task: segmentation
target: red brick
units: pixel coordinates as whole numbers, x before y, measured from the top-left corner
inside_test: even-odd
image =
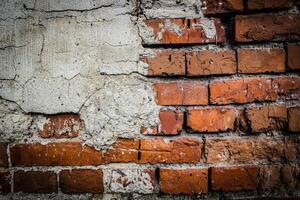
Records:
[[[196,163],[200,161],[201,155],[201,143],[199,140],[191,138],[181,138],[173,140],[167,141],[161,138],[157,139],[144,139],[140,141],[140,150],[141,154],[140,163]]]
[[[0,143],[0,167],[8,167],[8,163],[7,148],[7,144],[5,143]]]
[[[246,109],[246,112],[247,118],[250,124],[251,131],[256,133],[259,132],[269,131],[276,130],[285,130],[287,123],[287,110],[285,106],[273,105],[266,105],[268,106],[254,107]]]
[[[288,111],[289,130],[289,131],[294,132],[300,132],[300,107],[292,107],[294,108],[289,108]]]
[[[184,81],[186,82],[181,82],[161,83],[157,83],[154,85],[154,89],[156,93],[156,100],[158,105],[207,105],[208,101],[208,91],[207,84],[206,84],[202,82],[190,82]]]
[[[0,194],[6,194],[10,192],[11,191],[11,187],[10,182],[11,176],[9,172],[0,172]]]
[[[61,171],[59,175],[60,185],[62,192],[67,193],[103,193],[104,189],[103,184],[103,174],[101,170],[79,169],[81,170],[65,170]]]
[[[188,127],[197,132],[212,132],[225,131],[232,130],[234,129],[234,125],[237,117],[237,112],[235,109],[231,108],[205,108],[193,109],[193,108],[188,110],[187,119],[187,123]]]
[[[274,72],[284,72],[285,70],[285,53],[284,49],[279,48],[269,49],[263,48],[265,49],[238,49],[237,53],[238,57],[238,72],[241,73],[248,73],[253,74],[257,73]]]
[[[238,11],[243,11],[244,7],[243,6],[243,0],[202,0],[202,9],[205,14],[214,14],[231,12]]]
[[[173,50],[159,50],[161,51],[156,51],[154,52],[155,56],[142,57],[141,59],[144,63],[148,64],[148,75],[151,76],[161,76],[166,75],[170,76],[177,75],[185,75],[185,54],[183,51]]]
[[[236,16],[235,21],[235,37],[236,41],[240,42],[261,41],[275,41],[296,40],[300,40],[300,14],[282,13],[277,13],[275,14],[261,14],[242,16]]]
[[[232,80],[222,80],[212,81],[210,85],[210,97],[211,103],[216,104],[242,103],[248,103],[256,101],[275,101],[281,97],[288,99],[296,99],[300,98],[300,78],[296,76],[291,76],[289,77],[283,77],[269,78],[265,77],[257,78],[247,78]]]
[[[207,193],[208,191],[208,171],[207,167],[202,169],[160,169],[160,186],[161,192],[169,194],[186,194],[203,193]]]
[[[300,46],[298,45],[290,45],[292,44],[288,45],[288,50],[287,54],[288,60],[288,65],[289,69],[294,70],[299,70],[300,68],[300,58],[299,54],[300,50]]]
[[[14,173],[14,192],[36,193],[49,193],[56,192],[58,191],[57,176],[54,172],[29,171],[25,172],[26,171],[18,171]]]
[[[154,36],[152,41],[144,41],[144,43],[149,44],[196,44],[209,43],[224,42],[225,38],[225,34],[224,29],[221,25],[220,19],[197,19],[154,19],[144,20],[145,24],[148,28],[152,30]],[[216,31],[215,35],[209,35],[207,31],[202,27],[208,27],[208,22],[211,29],[215,29]]]
[[[134,193],[151,194],[156,192],[157,186],[157,180],[154,169],[113,169],[109,175],[109,190],[110,192],[123,193]]]
[[[287,8],[291,8],[294,4],[293,0],[248,0],[248,9],[252,10],[255,9],[276,9]]]
[[[44,138],[70,138],[77,137],[80,131],[83,127],[83,125],[78,114],[58,114],[56,115],[52,115],[46,116],[46,120],[39,131],[40,136]]]
[[[241,167],[219,168],[214,168],[216,167],[212,168],[211,179],[212,190],[219,191],[233,191],[250,190],[254,190],[257,188],[258,182],[257,175],[258,177],[258,169],[255,167]]]
[[[297,147],[299,140],[297,137],[234,137],[236,138],[228,137],[222,138],[210,138],[206,139],[206,145],[205,150],[207,161],[207,163],[229,164],[238,163],[252,163],[264,161],[269,161],[273,162],[277,161],[286,160],[291,161],[296,159],[299,153],[299,149]]]
[[[161,110],[159,114],[160,124],[159,126],[150,128],[142,128],[141,133],[147,135],[176,135],[180,133],[182,129],[183,125],[184,118],[184,114],[182,111],[178,110]]]
[[[187,75],[190,76],[202,76],[206,75],[223,74],[232,74],[236,73],[236,63],[235,52],[233,51],[228,50],[224,51],[216,51],[202,50],[204,51],[188,52],[186,58],[187,56]]]
[[[130,140],[118,140],[107,152],[103,153],[91,147],[80,144],[82,143],[76,142],[50,143],[45,145],[37,143],[35,144],[18,144],[11,147],[11,157],[13,166],[66,166],[70,165],[71,166],[76,165],[80,166],[85,165],[97,165],[105,163],[116,162],[132,162],[137,161],[138,153],[138,141]]]

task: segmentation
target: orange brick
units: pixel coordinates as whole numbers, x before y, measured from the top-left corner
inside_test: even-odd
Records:
[[[202,76],[206,75],[223,74],[232,74],[236,73],[236,63],[235,52],[233,51],[228,50],[224,51],[216,51],[202,50],[204,51],[191,52],[187,53],[187,75],[190,76]]]
[[[187,119],[187,123],[188,127],[192,129],[192,131],[201,132],[215,132],[222,131],[233,130],[234,128],[235,121],[237,117],[237,113],[235,109],[231,108],[203,108],[199,109],[190,109],[188,110]]]
[[[185,82],[160,83],[155,83],[154,87],[156,94],[156,100],[158,105],[207,105],[208,101],[208,91],[207,84],[206,84],[202,82],[189,82],[185,81]]]
[[[225,38],[225,33],[224,29],[221,25],[220,19],[209,19],[210,21],[209,25],[213,27],[209,27],[216,30],[216,34],[210,35],[203,27],[208,27],[208,21],[203,19],[154,19],[144,20],[145,24],[148,28],[152,30],[154,37],[152,41],[144,41],[144,43],[149,44],[196,44],[209,43],[224,42]]]
[[[288,115],[289,127],[289,131],[294,132],[300,132],[300,107],[293,107],[288,109]]]
[[[146,63],[148,64],[148,75],[151,76],[162,76],[166,75],[168,76],[181,75],[185,75],[185,54],[183,51],[171,50],[162,50],[158,51],[154,51],[155,55],[154,56],[142,57],[141,60]]]
[[[284,49],[238,49],[237,53],[238,57],[238,72],[241,73],[246,73],[253,74],[257,73],[274,72],[284,72],[285,70],[285,53]]]
[[[206,168],[202,169],[160,169],[160,186],[161,192],[169,194],[188,194],[203,193],[207,193],[208,191],[208,170],[209,169]]]
[[[201,142],[196,139],[190,138],[180,138],[175,140],[167,141],[161,138],[157,139],[144,139],[140,141],[140,148],[141,154],[140,163],[196,163],[200,161],[201,155]]]
[[[277,41],[296,40],[300,40],[300,14],[283,13],[281,14],[278,13],[274,14],[261,14],[241,16],[236,16],[235,21],[235,40],[239,42],[264,41]]]
[[[14,192],[36,193],[49,193],[56,192],[58,191],[57,176],[54,172],[46,171],[48,172],[34,171],[18,171],[14,173]]]
[[[79,169],[81,170],[65,170],[61,171],[59,175],[60,185],[62,192],[67,193],[103,193],[104,189],[103,184],[103,174],[101,170]]]
[[[258,169],[255,167],[239,167],[221,168],[217,168],[213,167],[212,170],[211,176],[211,180],[212,190],[220,191],[233,191],[250,190],[254,190],[257,188],[258,182]]]

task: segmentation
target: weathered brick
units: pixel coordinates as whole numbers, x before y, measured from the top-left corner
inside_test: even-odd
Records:
[[[291,76],[289,77],[282,77],[270,78],[266,77],[256,78],[247,78],[231,80],[220,80],[212,81],[210,85],[210,97],[211,103],[216,104],[244,103],[248,103],[256,101],[274,101],[281,97],[288,99],[296,99],[300,98],[300,78],[296,76]]]
[[[13,166],[61,166],[76,165],[80,166],[85,165],[97,165],[105,163],[116,162],[132,162],[137,161],[138,153],[138,141],[130,140],[120,140],[113,144],[113,145],[107,152],[103,153],[91,147],[82,144],[77,142],[49,143],[45,145],[37,143],[35,144],[18,144],[11,147],[11,157]]]
[[[141,130],[141,133],[147,135],[176,135],[180,133],[182,129],[184,120],[184,114],[182,111],[178,110],[161,110],[159,114],[160,123],[161,124],[156,127],[144,128],[144,126]]]
[[[300,46],[298,45],[290,45],[292,44],[288,45],[288,49],[287,54],[288,65],[289,69],[294,70],[299,70],[300,68],[300,58],[299,54],[300,50]]]
[[[11,191],[11,187],[10,182],[11,176],[9,172],[0,172],[0,194],[6,194],[10,192]]]
[[[153,19],[145,20],[144,23],[153,34],[153,37],[151,41],[144,38],[144,43],[147,44],[196,44],[209,43],[224,42],[225,38],[225,33],[223,28],[219,19],[201,19]],[[207,29],[212,29],[216,31],[211,32]]]
[[[246,110],[246,116],[248,120],[250,125],[251,131],[255,133],[259,132],[277,130],[284,130],[287,126],[287,110],[285,106],[275,105],[269,105],[265,106],[248,108]]]
[[[157,187],[157,180],[155,174],[155,170],[153,169],[113,169],[110,174],[109,177],[109,189],[111,192],[130,193],[135,193],[150,194],[155,192]]]
[[[45,117],[47,118],[41,121],[43,122],[38,122],[41,124],[38,126],[39,130],[38,131],[40,136],[44,138],[72,138],[78,136],[78,135],[80,131],[83,127],[83,123],[82,123],[79,115],[75,114],[59,114],[55,115],[49,115]]]
[[[243,0],[202,0],[202,9],[205,14],[213,14],[231,12],[238,11],[242,11],[244,8],[243,4]]]
[[[232,74],[236,73],[236,63],[235,52],[230,50],[222,51],[218,51],[202,50],[204,51],[188,52],[186,58],[187,56],[187,75],[190,76],[202,76],[206,75],[223,74]]]
[[[161,50],[157,51],[153,51],[155,55],[151,56],[143,57],[140,60],[148,65],[148,75],[151,76],[162,76],[166,75],[168,76],[181,75],[185,75],[185,54],[183,51],[175,50]]]
[[[238,72],[241,73],[248,73],[253,74],[257,73],[274,72],[284,72],[285,70],[285,53],[284,49],[279,48],[269,49],[263,48],[265,49],[238,49],[237,53],[238,57]]]
[[[253,166],[254,167],[238,167],[222,168],[224,167],[217,168],[213,167],[212,169],[211,176],[211,180],[212,190],[219,191],[219,190],[224,191],[233,191],[250,190],[254,190],[257,188],[258,182],[258,170],[257,168]]]
[[[173,140],[167,141],[161,138],[157,139],[144,139],[140,141],[140,150],[141,154],[140,163],[196,163],[200,161],[201,155],[201,143],[199,140],[191,138],[181,138]]]
[[[0,167],[8,167],[8,163],[7,148],[7,144],[5,143],[0,143]]]
[[[277,165],[272,166],[268,165],[260,165],[259,170],[258,176],[259,180],[259,185],[258,187],[263,189],[270,188],[274,188],[279,186],[282,185],[280,175],[281,177],[281,166]]]
[[[238,114],[236,110],[232,108],[203,108],[195,109],[193,108],[188,110],[187,117],[187,123],[188,127],[192,129],[192,131],[201,132],[213,132],[224,131],[233,130],[234,128],[235,121],[237,117],[237,113]]]
[[[289,8],[293,6],[294,5],[294,1],[292,0],[248,0],[247,5],[248,3],[248,9],[276,9]]]
[[[194,82],[190,81],[190,82],[185,81],[183,82],[159,83],[154,84],[154,89],[156,93],[156,100],[158,105],[207,105],[208,101],[208,88],[206,83],[200,82]]]
[[[288,111],[289,130],[289,131],[294,132],[300,132],[300,107],[292,107],[294,108],[289,108]]]
[[[161,192],[169,194],[186,194],[203,193],[207,193],[208,191],[208,171],[207,167],[202,169],[160,169],[160,186]]]
[[[228,137],[223,138],[210,138],[206,139],[206,145],[205,150],[207,161],[207,163],[224,163],[228,164],[237,163],[254,163],[260,161],[273,161],[290,160],[288,161],[296,160],[297,156],[299,153],[299,149],[297,149],[297,145],[300,140],[296,137],[234,137],[236,138]]]
[[[103,184],[103,174],[101,170],[79,169],[81,170],[65,170],[61,171],[59,175],[60,185],[62,192],[67,193],[103,193],[104,189]]]
[[[57,176],[54,172],[46,171],[48,172],[34,171],[16,171],[14,174],[14,192],[36,193],[49,193],[56,192],[58,191]]]
[[[300,40],[300,14],[284,13],[281,14],[277,13],[275,14],[261,14],[242,16],[236,16],[235,21],[235,40],[239,42],[262,41],[275,41],[296,40]]]

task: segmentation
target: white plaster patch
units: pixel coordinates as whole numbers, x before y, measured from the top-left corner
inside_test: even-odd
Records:
[[[216,29],[214,20],[206,18],[201,18],[199,24],[193,24],[193,27],[200,27],[202,28],[204,32],[206,37],[209,38],[215,38],[216,36]]]

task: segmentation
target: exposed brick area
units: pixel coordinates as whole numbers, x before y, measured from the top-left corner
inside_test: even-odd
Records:
[[[237,50],[238,60],[238,72],[241,73],[246,73],[253,74],[257,73],[278,72],[284,72],[285,70],[285,53],[284,49],[279,49],[273,48],[275,49],[239,49]]]
[[[288,66],[290,70],[299,70],[300,68],[300,59],[299,55],[300,47],[299,45],[294,45],[290,44],[289,46],[288,44],[288,49],[287,53],[288,57],[287,56],[288,62]]]
[[[289,126],[289,130],[292,132],[300,132],[300,107],[293,107],[288,109],[288,116]]]
[[[11,176],[9,172],[0,172],[0,194],[6,194],[10,192],[11,190],[10,180]]]
[[[58,188],[57,179],[57,175],[53,172],[49,171],[45,172],[37,171],[18,171],[14,173],[14,190],[15,192],[36,193],[48,193],[57,192]]]
[[[162,139],[149,139],[141,140],[140,143],[141,156],[140,161],[142,163],[196,163],[200,161],[201,155],[201,143],[199,140],[190,138],[182,138],[169,141],[165,141]]]
[[[249,10],[250,9],[283,9],[292,7],[294,5],[294,1],[292,0],[258,0],[248,0],[247,5]]]
[[[214,51],[205,50],[201,51],[191,52],[187,53],[187,75],[190,76],[203,76],[207,75],[226,74],[232,74],[236,73],[236,63],[235,52],[230,50],[224,51]]]
[[[205,31],[202,26],[206,23],[200,19],[151,19],[149,20],[145,20],[144,22],[147,27],[152,29],[154,34],[154,41],[149,42],[145,41],[143,42],[148,45],[151,44],[165,44],[163,45],[170,44],[202,44],[209,43],[224,42],[225,38],[225,32],[223,28],[219,19],[211,19],[213,23],[213,27],[216,31],[215,35],[211,37],[210,35],[206,35]],[[170,27],[177,27],[181,30],[179,33],[175,30]]]
[[[0,167],[8,167],[8,163],[7,148],[7,144],[5,143],[0,143]]]
[[[211,180],[212,190],[231,191],[251,190],[255,190],[257,188],[258,180],[257,178],[258,170],[256,167],[246,167],[224,168],[218,167],[220,168],[212,168],[211,176]]]
[[[78,135],[80,131],[83,127],[83,125],[80,119],[79,115],[73,114],[60,114],[58,115],[46,116],[46,121],[43,125],[42,129],[40,130],[39,131],[40,136],[44,138],[70,138],[78,136]]]
[[[243,0],[202,0],[202,4],[204,13],[207,14],[214,14],[232,12],[237,11],[241,11],[244,9]]]
[[[160,181],[161,190],[163,193],[172,194],[186,194],[203,193],[207,193],[208,191],[208,170],[207,168],[201,169],[166,169],[162,168],[164,169],[160,169],[160,177],[161,183]]]
[[[298,40],[300,39],[300,14],[281,14],[275,13],[277,14],[260,14],[241,16],[236,16],[235,21],[235,38],[237,42],[263,41],[267,41],[271,40],[275,41]]]
[[[104,189],[103,184],[103,175],[102,171],[98,170],[88,170],[82,169],[84,170],[65,170],[61,171],[59,175],[60,185],[62,192],[67,193],[103,193]]]
[[[159,117],[161,124],[158,128],[158,133],[161,133],[167,135],[175,135],[181,132],[183,126],[184,118],[184,113],[181,111],[164,110],[159,112]]]

